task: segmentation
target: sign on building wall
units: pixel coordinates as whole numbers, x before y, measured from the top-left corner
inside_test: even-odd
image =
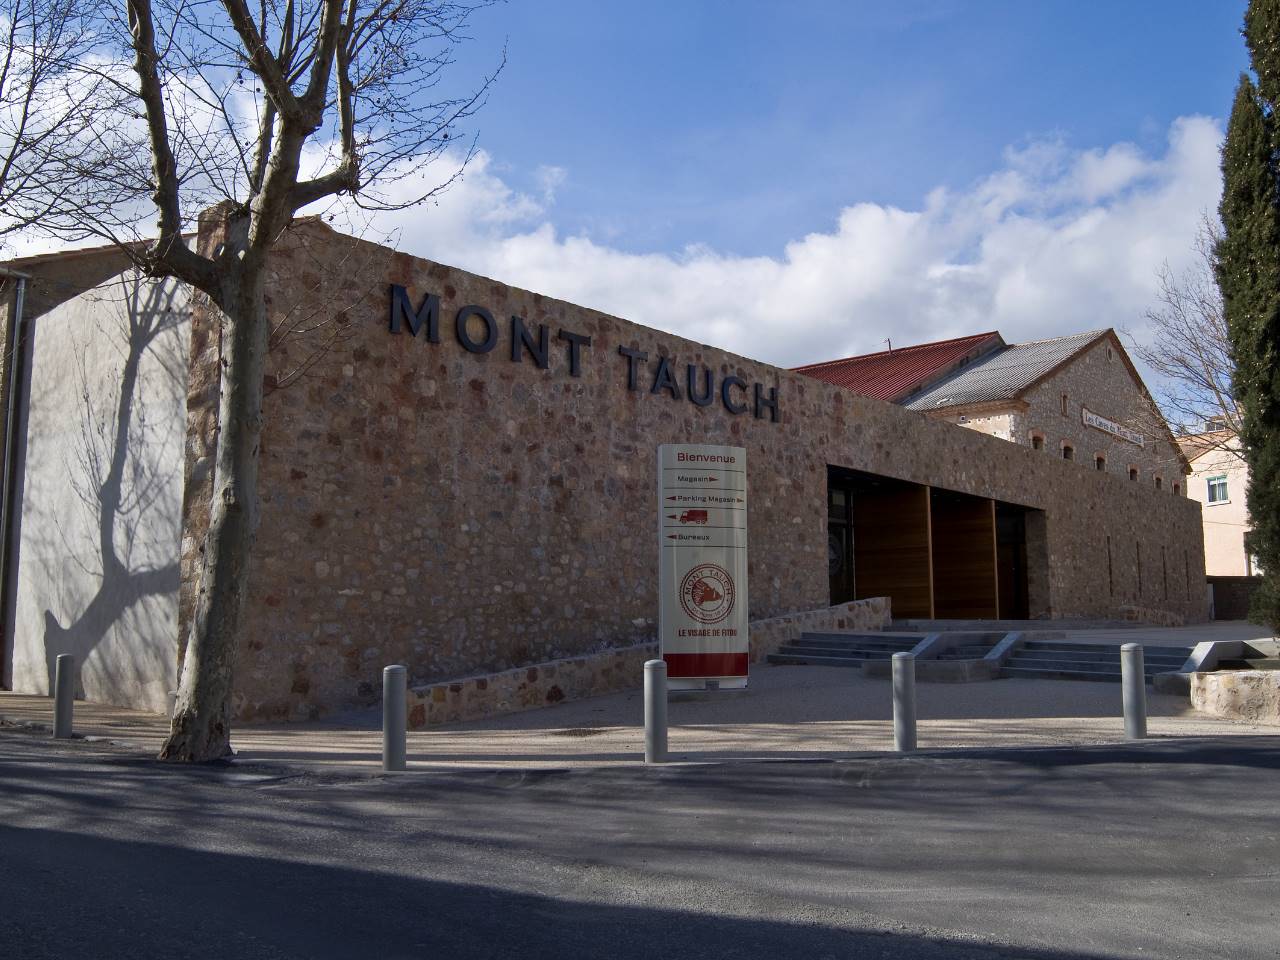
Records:
[[[747,511],[746,450],[738,447],[703,445],[665,444],[658,447],[658,534],[659,544],[660,650],[668,668],[669,686],[674,689],[746,687],[749,655],[747,576]]]
[[[1142,446],[1144,442],[1144,436],[1122,425],[1082,407],[1082,420],[1085,425],[1101,430],[1126,441]]]

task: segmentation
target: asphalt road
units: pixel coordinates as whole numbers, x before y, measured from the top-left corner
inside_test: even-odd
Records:
[[[1129,747],[968,751],[848,760],[572,770],[423,772],[391,777],[322,777],[282,768],[173,769],[101,744],[56,745],[36,735],[0,732],[0,956],[16,958],[596,958],[1024,958],[1072,960],[1107,957],[1280,958],[1280,817],[1280,736],[1152,742]]]

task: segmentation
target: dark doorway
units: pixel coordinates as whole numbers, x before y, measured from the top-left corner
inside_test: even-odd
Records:
[[[895,618],[1003,619],[1021,620],[1048,615],[1048,566],[1044,512],[979,496],[828,465],[828,556],[831,604],[880,596],[890,597]]]
[[[997,559],[995,505],[991,499],[932,487],[930,506],[934,617],[946,619],[990,619],[999,617],[1001,589],[996,571]]]
[[[933,615],[930,550],[929,489],[923,485],[836,467],[828,467],[829,547],[832,603],[881,596],[890,597],[894,616],[927,618]]]
[[[845,487],[829,485],[828,496],[828,556],[831,605],[850,601],[856,598],[856,589],[851,505],[853,493]]]
[[[1029,618],[1028,579],[1028,561],[1026,539],[1026,509],[997,501],[995,508],[997,551],[997,569],[999,584],[999,618],[1020,620]]]

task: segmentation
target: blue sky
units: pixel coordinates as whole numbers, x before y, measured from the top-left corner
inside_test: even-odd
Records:
[[[554,220],[562,232],[587,234],[629,251],[671,250],[702,242],[728,254],[778,254],[788,239],[831,227],[841,207],[861,200],[910,207],[935,186],[962,187],[998,167],[1005,148],[1053,136],[1081,148],[1126,141],[1158,150],[1173,119],[1183,115],[1224,116],[1246,55],[1237,32],[1244,5],[1232,0],[1089,2],[919,0],[913,3],[591,2],[513,0],[477,14],[472,43],[455,72],[460,76],[480,69],[506,41],[510,64],[475,126],[499,173],[516,189],[535,190],[538,167],[555,166],[567,172],[556,196]]]
[[[1215,212],[1220,191],[1219,146],[1236,79],[1248,62],[1238,30],[1245,4],[1232,0],[1092,2],[918,0],[912,3],[630,3],[516,0],[480,11],[449,80],[459,86],[483,74],[507,44],[509,63],[475,125],[480,151],[461,182],[428,208],[338,223],[411,252],[772,363],[791,365],[925,341],[998,328],[1011,342],[1114,327],[1139,341],[1154,336],[1144,312],[1155,304],[1159,269],[1193,270],[1195,237],[1204,216]],[[448,159],[387,190],[392,200],[445,178]]]

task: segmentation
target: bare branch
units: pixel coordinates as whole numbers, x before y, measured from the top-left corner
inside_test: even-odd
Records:
[[[1199,447],[1219,448],[1239,457],[1238,448],[1230,442],[1240,425],[1240,411],[1230,391],[1234,368],[1221,300],[1212,270],[1217,224],[1205,216],[1197,237],[1195,262],[1186,270],[1176,274],[1167,264],[1158,272],[1159,290],[1157,305],[1144,314],[1151,334],[1143,340],[1126,333],[1134,354],[1156,373],[1156,395],[1165,417],[1179,435],[1194,436]]]
[[[166,108],[155,46],[155,34],[150,5],[146,0],[128,0],[129,27],[134,38],[135,68],[140,81],[139,96],[145,107],[153,160],[154,199],[159,215],[160,233],[150,251],[158,266],[162,265],[176,275],[211,295],[216,293],[216,285],[211,262],[187,248],[182,235],[183,226],[176,164],[169,140]]]
[[[298,102],[280,65],[268,48],[244,0],[222,0],[232,23],[244,46],[246,55],[256,74],[262,78],[268,95],[274,103],[277,112],[285,117],[296,119],[302,115],[302,107]]]

